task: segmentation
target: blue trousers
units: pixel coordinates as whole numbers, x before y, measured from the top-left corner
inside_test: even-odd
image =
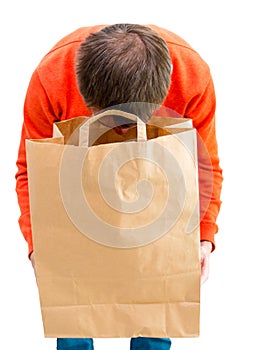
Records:
[[[168,338],[153,338],[139,337],[137,338],[132,338],[130,344],[130,350],[169,350],[171,346],[171,340]],[[93,343],[93,339],[89,338],[57,338],[57,350],[94,350]]]

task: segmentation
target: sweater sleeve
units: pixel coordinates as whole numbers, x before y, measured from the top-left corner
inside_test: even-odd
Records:
[[[222,184],[222,170],[219,164],[218,149],[216,137],[215,118],[216,100],[213,82],[210,75],[208,82],[203,92],[191,99],[187,107],[186,116],[189,117],[193,120],[193,124],[197,131],[198,156],[199,166],[198,172],[199,176],[200,215],[200,224],[201,240],[205,240],[210,241],[213,245],[213,251],[215,248],[214,234],[219,230],[216,221],[220,209],[221,203],[220,197]]]
[[[48,98],[45,90],[43,87],[39,78],[37,69],[32,75],[26,95],[24,106],[24,118],[22,128],[21,138],[19,148],[17,162],[16,185],[16,190],[21,214],[19,220],[19,225],[24,237],[28,244],[28,251],[29,256],[33,250],[29,201],[28,186],[28,181],[26,159],[25,140],[33,138],[43,138],[50,137],[52,133],[52,123],[57,120]]]

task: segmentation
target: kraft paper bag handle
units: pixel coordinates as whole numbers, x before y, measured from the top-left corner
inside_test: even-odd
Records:
[[[131,120],[137,122],[137,141],[147,141],[146,125],[137,115],[126,112],[119,110],[107,110],[90,118],[80,127],[79,134],[79,146],[82,147],[88,147],[89,145],[89,126],[97,121],[101,118],[108,115],[112,115],[121,116]]]

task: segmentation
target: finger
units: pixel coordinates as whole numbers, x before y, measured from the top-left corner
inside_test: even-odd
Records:
[[[204,255],[202,259],[201,260],[201,284],[205,283],[208,279],[209,275],[209,257],[208,255]]]

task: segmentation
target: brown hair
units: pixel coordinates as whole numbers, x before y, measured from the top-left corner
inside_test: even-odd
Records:
[[[116,24],[106,27],[95,33],[90,34],[81,45],[78,53],[76,65],[76,70],[79,89],[88,107],[102,109],[121,104],[125,104],[130,107],[129,112],[138,114],[142,119],[147,120],[155,108],[162,103],[168,91],[172,65],[170,55],[166,43],[158,34],[148,27],[135,24]]]

